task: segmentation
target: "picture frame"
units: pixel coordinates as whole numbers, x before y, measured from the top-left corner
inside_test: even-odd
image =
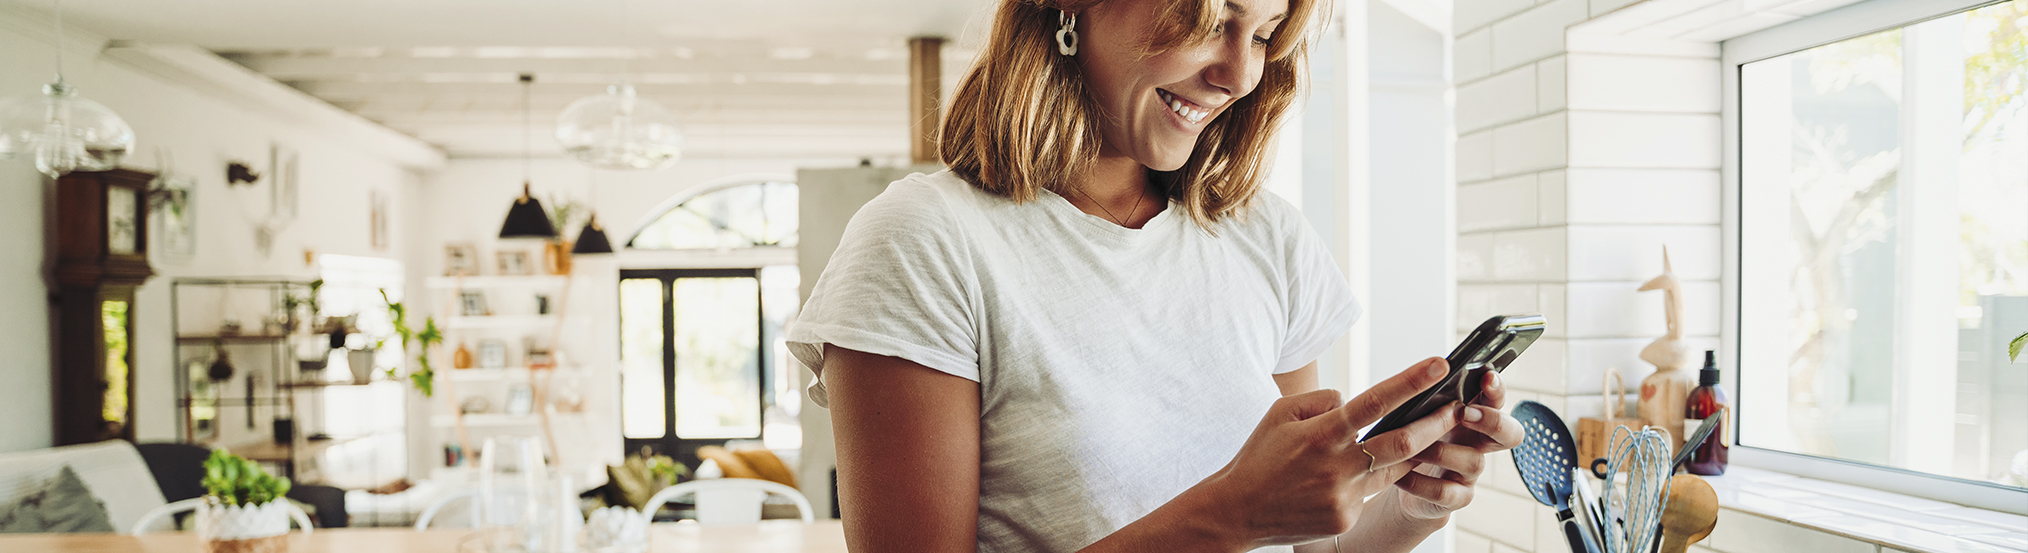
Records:
[[[487,305],[484,292],[473,290],[460,291],[459,315],[464,316],[485,316],[490,315],[490,310]]]
[[[497,339],[487,339],[479,342],[478,366],[484,368],[503,368],[507,366],[507,347],[504,341]]]
[[[497,274],[504,275],[532,275],[534,267],[530,264],[528,252],[524,251],[500,251],[496,253],[497,267]]]
[[[511,416],[524,416],[530,414],[533,408],[533,394],[532,387],[527,384],[516,384],[508,389],[504,412]]]
[[[446,244],[445,263],[445,276],[480,276],[480,262],[476,247],[468,243]]]

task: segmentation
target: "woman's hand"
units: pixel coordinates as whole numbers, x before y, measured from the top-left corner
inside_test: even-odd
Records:
[[[1249,548],[1264,545],[1305,543],[1347,532],[1360,519],[1367,497],[1383,491],[1417,465],[1409,461],[1456,427],[1458,409],[1447,409],[1360,444],[1357,432],[1438,381],[1449,371],[1442,359],[1432,358],[1405,370],[1341,405],[1334,390],[1321,390],[1289,396],[1276,402],[1232,462],[1189,492],[1216,511],[1212,520],[1223,525],[1229,542]]]
[[[1487,454],[1508,450],[1520,444],[1525,434],[1518,421],[1500,410],[1504,403],[1504,390],[1497,372],[1485,371],[1481,395],[1472,403],[1457,410],[1460,425],[1450,431],[1441,439],[1411,458],[1419,465],[1395,483],[1401,512],[1410,518],[1426,520],[1441,519],[1469,504],[1474,496],[1476,483],[1485,470]]]

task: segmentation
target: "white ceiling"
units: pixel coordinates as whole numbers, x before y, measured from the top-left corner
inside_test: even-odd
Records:
[[[993,0],[322,0],[70,0],[64,4],[66,23],[112,39],[144,43],[197,45],[349,111],[442,148],[453,157],[519,156],[521,151],[520,72],[536,74],[532,103],[537,155],[555,155],[549,128],[565,104],[629,76],[643,96],[662,102],[685,121],[688,157],[893,157],[906,155],[906,40],[913,36],[944,36],[952,40],[944,51],[944,88],[951,88],[983,37]],[[49,0],[0,0],[10,10],[48,13]]]

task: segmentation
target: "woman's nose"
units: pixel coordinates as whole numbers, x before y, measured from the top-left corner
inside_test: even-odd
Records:
[[[1258,63],[1249,50],[1252,39],[1250,35],[1239,33],[1228,33],[1226,38],[1215,41],[1209,45],[1208,64],[1203,73],[1206,83],[1221,89],[1233,99],[1246,95],[1254,85],[1259,73]]]

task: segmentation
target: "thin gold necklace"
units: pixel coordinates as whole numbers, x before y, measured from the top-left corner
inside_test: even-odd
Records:
[[[1103,204],[1082,190],[1081,185],[1074,184],[1074,188],[1089,201],[1102,210],[1109,218],[1113,220],[1119,225],[1123,227],[1130,227],[1125,221],[1111,213]],[[1129,217],[1137,216],[1139,206],[1145,198],[1145,189],[1138,195]]]

